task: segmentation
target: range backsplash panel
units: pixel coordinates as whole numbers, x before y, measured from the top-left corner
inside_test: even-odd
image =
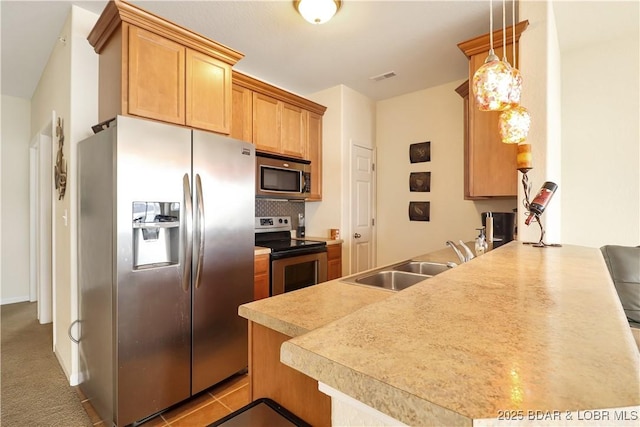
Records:
[[[256,198],[255,201],[255,217],[266,216],[290,216],[292,220],[292,226],[294,230],[298,225],[298,220],[299,214],[305,215],[305,203],[302,201],[291,201],[287,200]]]

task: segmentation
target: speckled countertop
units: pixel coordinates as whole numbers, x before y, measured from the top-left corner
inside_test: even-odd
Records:
[[[569,411],[640,406],[640,357],[599,249],[573,246],[539,249],[513,242],[399,293],[374,290],[365,293],[371,301],[355,296],[370,290],[363,287],[332,282],[246,305],[240,308],[241,315],[264,324],[258,317],[267,316],[272,324],[286,322],[289,336],[298,336],[284,343],[281,350],[282,362],[408,425],[471,425],[472,420],[497,418],[501,410],[528,410]],[[351,298],[350,306],[314,320],[311,319]],[[322,303],[309,292],[322,292]]]

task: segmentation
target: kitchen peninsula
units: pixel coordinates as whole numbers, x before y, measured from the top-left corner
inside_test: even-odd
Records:
[[[603,259],[598,249],[574,246],[541,249],[513,242],[398,293],[343,283],[339,280],[241,306],[240,314],[251,321],[294,338],[282,343],[281,362],[320,382],[321,389],[332,396],[332,423],[343,425],[372,422],[417,425],[477,425],[498,423],[563,425],[569,422],[567,416],[609,409],[610,424],[623,425],[637,423],[640,406],[639,373],[640,357]],[[455,260],[444,251],[416,258],[433,261]],[[343,312],[322,316],[324,308],[342,305]],[[560,419],[526,419],[532,414],[559,415]],[[321,294],[323,299],[335,304],[319,304],[312,294]]]

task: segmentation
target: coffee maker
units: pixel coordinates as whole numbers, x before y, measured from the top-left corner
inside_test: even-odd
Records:
[[[496,248],[513,240],[515,235],[516,216],[516,212],[482,212],[481,216],[482,222],[482,226],[486,228],[486,219],[488,214],[493,215],[493,247]]]

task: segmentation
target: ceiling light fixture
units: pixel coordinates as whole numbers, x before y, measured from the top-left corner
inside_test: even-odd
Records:
[[[342,2],[339,0],[294,0],[294,6],[298,12],[304,19],[313,24],[322,24],[330,20],[340,8]]]
[[[495,54],[493,47],[493,15],[492,0],[490,0],[490,50],[484,64],[475,72],[472,81],[472,85],[475,98],[478,109],[482,111],[503,111],[515,105],[511,101],[509,96],[512,89],[512,81],[511,68],[509,64],[500,60]],[[503,1],[503,23],[504,21],[504,0]]]

